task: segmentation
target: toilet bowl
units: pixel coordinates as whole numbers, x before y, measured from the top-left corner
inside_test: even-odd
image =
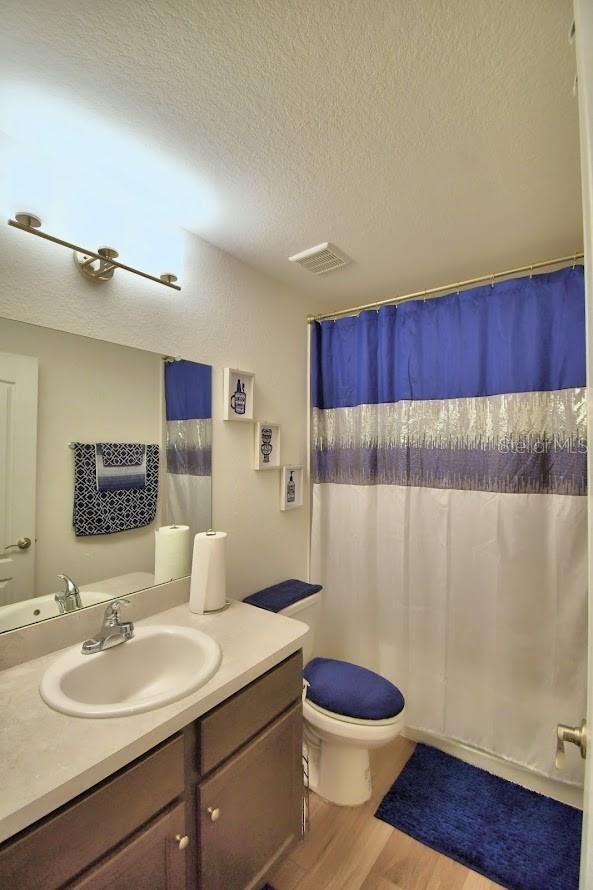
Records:
[[[358,806],[370,798],[372,790],[370,771],[369,751],[393,741],[403,728],[405,720],[404,700],[400,691],[382,676],[353,664],[335,659],[313,658],[315,634],[321,608],[320,593],[314,593],[284,608],[272,609],[282,615],[300,620],[310,628],[303,645],[305,698],[303,704],[305,753],[309,764],[309,787],[329,802],[345,806]],[[256,595],[248,599],[257,606]],[[266,608],[271,609],[268,596]]]
[[[303,706],[306,752],[309,762],[309,787],[329,802],[345,806],[356,806],[364,803],[370,798],[372,791],[369,751],[393,741],[401,731],[404,724],[404,711],[392,718],[380,721],[352,720],[318,707],[305,698]]]
[[[338,805],[353,806],[362,804],[370,798],[372,790],[370,770],[369,750],[383,746],[396,738],[404,725],[405,711],[403,695],[396,687],[380,675],[348,662],[317,657],[308,662],[304,670],[306,694],[303,704],[306,752],[309,759],[309,786],[323,798]]]

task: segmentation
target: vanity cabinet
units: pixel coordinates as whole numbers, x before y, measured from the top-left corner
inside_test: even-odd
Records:
[[[299,651],[150,752],[0,846],[0,886],[22,890],[194,890],[257,890],[264,882],[266,873],[301,831],[303,785],[301,759],[302,733],[302,657]]]

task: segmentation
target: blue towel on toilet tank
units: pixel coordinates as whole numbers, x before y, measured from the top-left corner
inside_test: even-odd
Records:
[[[289,579],[261,590],[244,598],[244,602],[269,611],[278,612],[298,601],[314,594],[323,589],[321,584],[312,584],[295,579]]]

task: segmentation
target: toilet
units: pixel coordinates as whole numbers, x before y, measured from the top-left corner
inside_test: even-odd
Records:
[[[314,657],[315,633],[321,614],[321,593],[313,593],[283,608],[271,610],[306,623],[310,630],[303,643],[304,683],[306,694],[303,704],[305,750],[309,760],[309,787],[327,801],[344,806],[361,805],[370,798],[372,789],[370,772],[369,751],[382,746],[395,739],[402,729],[405,721],[405,702],[400,690],[382,676],[351,663],[333,659]],[[250,597],[253,605],[257,597]]]

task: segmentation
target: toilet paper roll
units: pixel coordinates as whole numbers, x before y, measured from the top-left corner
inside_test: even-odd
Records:
[[[210,531],[205,533],[200,533],[195,536],[194,542],[190,591],[190,611],[201,614],[222,609],[226,604],[226,575],[225,554],[227,533]]]
[[[189,575],[191,566],[190,557],[191,542],[189,525],[173,525],[161,527],[155,531],[155,585]]]

